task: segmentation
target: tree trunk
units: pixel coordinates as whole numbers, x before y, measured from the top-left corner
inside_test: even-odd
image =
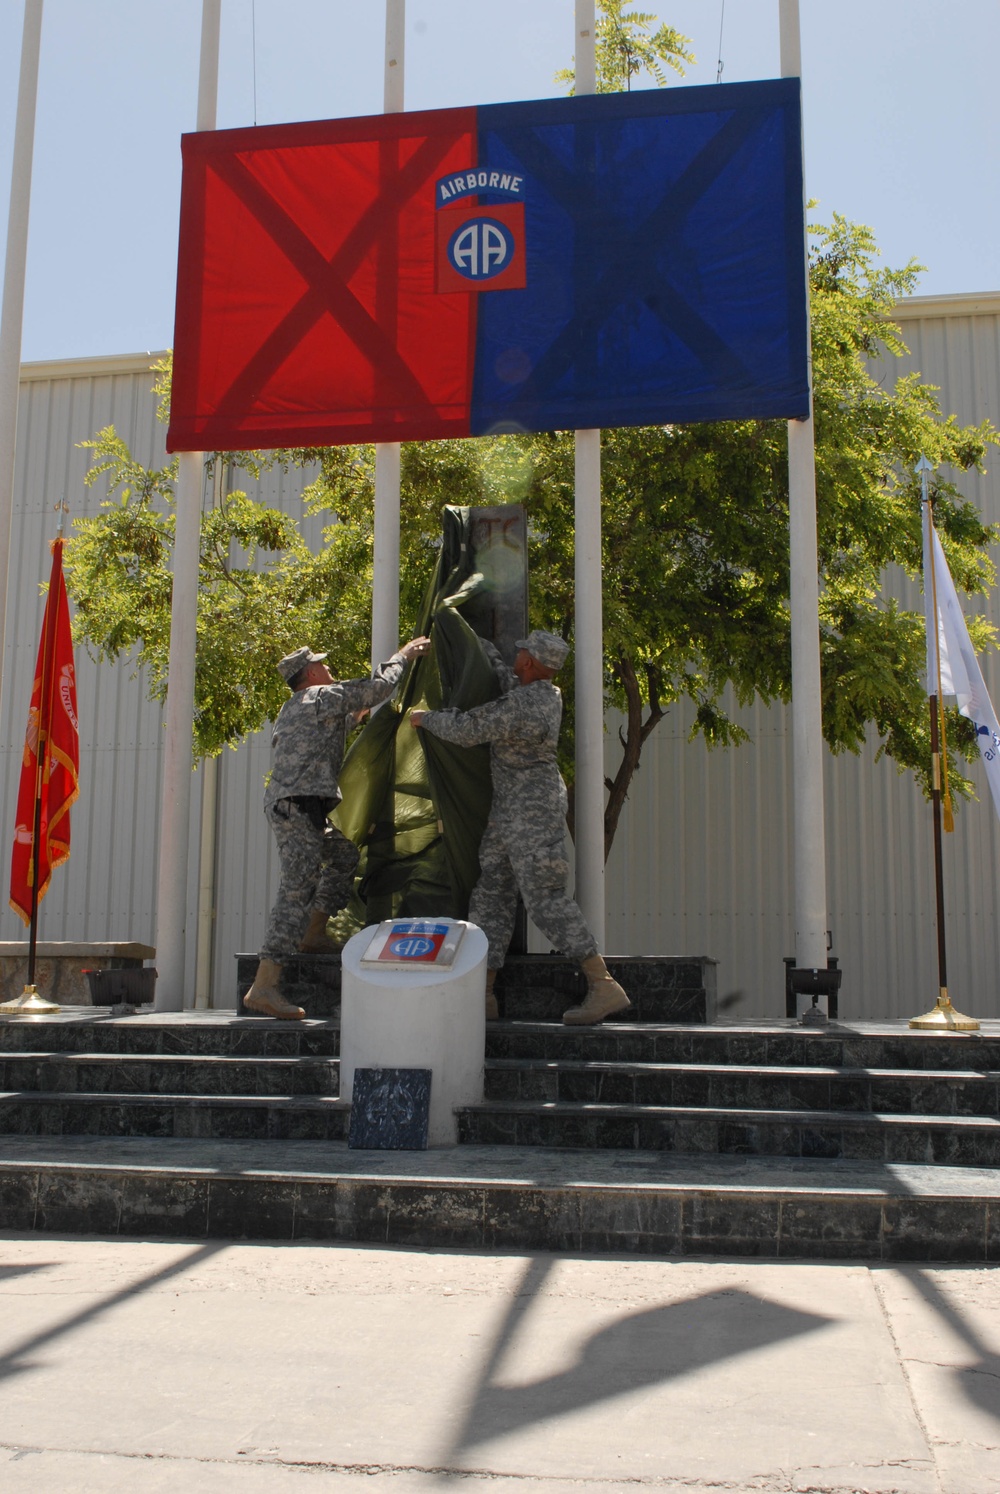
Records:
[[[658,671],[647,665],[646,672],[650,705],[648,717],[643,721],[643,704],[636,674],[630,660],[621,656],[616,662],[615,670],[623,686],[627,701],[626,730],[619,732],[623,755],[614,779],[606,778],[605,784],[609,797],[604,814],[604,854],[607,861],[633,776],[639,768],[642,749],[647,739],[665,714],[659,702],[660,675]],[[575,784],[568,785],[567,824],[571,839],[575,841]]]
[[[639,766],[642,749],[647,739],[663,717],[664,713],[659,701],[659,672],[648,666],[646,670],[649,698],[649,716],[643,721],[643,706],[638,680],[631,661],[620,656],[616,663],[616,672],[625,692],[627,702],[626,725],[624,732],[619,729],[619,737],[622,747],[622,758],[614,778],[605,780],[610,795],[605,810],[605,862],[609,854],[633,777]]]

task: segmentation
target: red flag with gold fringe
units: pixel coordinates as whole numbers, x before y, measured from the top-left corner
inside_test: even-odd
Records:
[[[70,807],[78,797],[79,745],[75,675],[68,601],[62,566],[63,540],[57,538],[52,545],[53,560],[27,726],[18,798],[12,862],[10,904],[27,925],[48,887],[53,869],[70,856]]]

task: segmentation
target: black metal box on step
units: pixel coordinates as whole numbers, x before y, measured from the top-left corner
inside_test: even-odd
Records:
[[[839,957],[828,956],[826,971],[811,972],[817,979],[810,981],[805,970],[798,971],[798,983],[792,979],[797,970],[795,956],[783,958],[786,973],[785,980],[786,1017],[797,1018],[797,994],[804,994],[812,997],[825,996],[827,1000],[827,1014],[832,1021],[838,1018],[838,995],[843,972],[839,971]]]
[[[134,1005],[150,1004],[154,1001],[157,973],[155,969],[140,968],[136,969],[86,969],[82,973],[86,975],[89,983],[92,1001],[95,1006],[107,1006],[123,1004]]]

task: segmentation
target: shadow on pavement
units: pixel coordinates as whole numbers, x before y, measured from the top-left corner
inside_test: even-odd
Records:
[[[539,1296],[546,1278],[559,1257],[533,1258],[484,1365],[468,1411],[443,1465],[454,1466],[466,1450],[530,1425],[698,1371],[707,1366],[827,1327],[834,1318],[798,1311],[741,1289],[725,1289],[626,1315],[599,1330],[581,1345],[576,1362],[562,1372],[521,1385],[496,1384],[496,1372],[518,1329]]]
[[[1000,1422],[1000,1355],[989,1348],[959,1310],[940,1289],[934,1279],[921,1269],[905,1273],[914,1283],[929,1306],[943,1319],[977,1359],[975,1364],[951,1367],[963,1391],[973,1406]]]
[[[198,1247],[166,1267],[128,1284],[109,1296],[90,1305],[58,1323],[26,1338],[0,1355],[0,1381],[27,1372],[37,1367],[27,1358],[44,1346],[54,1342],[85,1324],[107,1314],[120,1304],[140,1295],[154,1287],[199,1265],[221,1250],[228,1249],[232,1242],[219,1240]],[[18,1273],[31,1269],[44,1269],[37,1266],[20,1268],[1,1268]]]
[[[58,1262],[42,1262],[40,1263],[29,1263],[21,1265],[0,1265],[0,1283],[11,1281],[22,1276],[41,1271],[54,1269]]]

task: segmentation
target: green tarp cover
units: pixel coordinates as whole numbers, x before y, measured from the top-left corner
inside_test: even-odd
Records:
[[[410,709],[469,708],[498,697],[499,686],[473,625],[487,615],[482,603],[486,581],[474,571],[474,555],[469,539],[470,509],[449,506],[444,511],[443,542],[436,569],[425,595],[414,635],[429,635],[432,649],[411,665],[395,699],[377,710],[346,754],[339,782],[344,797],[332,818],[360,848],[361,858],[353,916],[367,924],[396,916],[467,916],[469,897],[479,875],[478,848],[490,809],[491,787],[488,747],[461,748],[409,727]]]

